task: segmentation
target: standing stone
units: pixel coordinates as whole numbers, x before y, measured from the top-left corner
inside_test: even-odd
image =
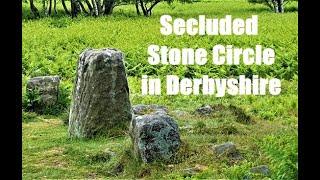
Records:
[[[134,153],[137,159],[141,159],[145,162],[148,163],[152,162],[156,160],[168,160],[175,154],[179,147],[181,143],[178,126],[174,120],[169,116],[165,114],[161,113],[154,113],[135,117],[132,121],[129,132],[132,140],[133,141]]]
[[[28,100],[30,101],[31,109],[35,111],[40,113],[44,111],[47,108],[56,104],[58,99],[59,88],[60,78],[57,76],[38,76],[40,77],[35,77],[28,80],[26,88],[27,92]]]
[[[81,54],[78,63],[77,72],[69,118],[69,134],[71,137],[86,138],[90,138],[99,135],[109,134],[113,131],[126,130],[132,117],[131,112],[131,106],[129,98],[129,90],[125,71],[125,67],[123,63],[124,56],[122,52],[115,49],[108,48],[106,49],[87,49]]]

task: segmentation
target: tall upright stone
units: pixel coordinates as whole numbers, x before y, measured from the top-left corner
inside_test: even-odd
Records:
[[[124,130],[128,127],[132,117],[131,112],[131,104],[129,98],[129,90],[125,71],[125,67],[123,62],[124,56],[122,52],[116,49],[108,48],[103,49],[87,49],[81,54],[78,63],[77,72],[69,118],[69,129],[68,129],[70,137],[85,138],[90,138],[99,135],[109,134],[110,131],[117,130]]]

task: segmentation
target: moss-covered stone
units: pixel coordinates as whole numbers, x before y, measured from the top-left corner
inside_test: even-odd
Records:
[[[57,76],[41,76],[37,77],[34,77],[29,79],[27,83],[26,90],[29,105],[29,109],[38,113],[42,113],[43,112],[48,108],[53,106],[57,103],[59,91],[60,78]]]
[[[90,138],[99,135],[111,135],[113,130],[119,131],[127,129],[132,116],[131,109],[131,104],[129,98],[129,90],[123,61],[124,57],[123,53],[115,49],[87,49],[81,54],[78,62],[77,73],[74,89],[73,96],[69,118],[69,134],[71,137],[86,138]]]
[[[177,151],[181,143],[178,126],[174,120],[169,116],[163,113],[155,113],[136,117],[132,120],[130,128],[130,136],[131,136],[134,148],[134,153],[138,159],[148,163],[152,162],[156,160],[169,160]]]

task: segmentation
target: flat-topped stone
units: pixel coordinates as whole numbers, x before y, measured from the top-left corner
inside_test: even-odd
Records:
[[[56,104],[58,99],[59,89],[60,80],[59,76],[38,76],[40,77],[35,77],[31,78],[27,81],[26,92],[30,102],[31,108],[33,110],[37,112],[42,112],[48,107],[52,106]]]

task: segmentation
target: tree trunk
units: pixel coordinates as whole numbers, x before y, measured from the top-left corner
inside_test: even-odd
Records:
[[[90,12],[91,14],[93,9],[92,7],[89,1],[90,0],[85,0],[85,4],[86,3],[88,8]]]
[[[33,0],[31,0],[29,1],[30,5],[30,10],[32,15],[37,18],[38,17],[40,17],[39,11],[38,10],[35,5],[34,6]]]
[[[102,8],[100,0],[95,0],[96,2],[97,7],[99,15],[102,14]]]
[[[278,11],[279,9],[278,8],[278,4],[277,0],[273,0],[273,4],[275,13],[276,13],[280,12]]]
[[[272,10],[274,10],[273,1],[271,3],[269,0],[265,0],[265,4]]]
[[[56,4],[56,0],[54,0],[54,15],[57,15],[57,11],[56,6],[57,2]]]
[[[76,14],[81,13],[82,9],[81,10],[80,0],[75,0],[75,5],[77,12],[78,13]]]
[[[148,16],[148,14],[144,4],[143,0],[140,0],[140,5],[143,12],[144,16]]]
[[[137,14],[140,15],[141,15],[139,8],[139,1],[137,0],[135,2],[135,6]]]
[[[99,14],[96,2],[95,0],[91,0],[93,8],[93,15],[98,16]]]
[[[147,9],[148,16],[151,16],[152,12],[152,10],[160,1],[161,0],[157,0],[150,6],[151,7]]]
[[[277,0],[278,8],[278,12],[280,13],[284,13],[284,4],[283,0]]]
[[[46,12],[46,8],[47,10],[46,4],[46,0],[42,0],[42,2],[43,8],[42,6],[43,9],[42,10],[45,15]]]
[[[74,8],[74,3],[72,3],[72,0],[70,6],[71,4],[71,13],[72,19],[74,16],[74,12],[75,6]]]
[[[51,15],[52,7],[52,0],[49,0],[49,5],[47,14],[50,16]]]
[[[86,14],[88,14],[88,13],[81,1],[78,1],[79,6],[80,6],[82,11]]]
[[[77,17],[77,6],[76,2],[78,1],[74,0],[71,0],[71,12],[72,18]]]
[[[70,15],[70,13],[65,3],[65,0],[61,0],[62,4],[63,7],[66,14],[69,15]]]
[[[104,0],[103,5],[104,3],[104,13],[105,15],[109,15],[112,14],[113,8],[114,8],[115,0]]]

